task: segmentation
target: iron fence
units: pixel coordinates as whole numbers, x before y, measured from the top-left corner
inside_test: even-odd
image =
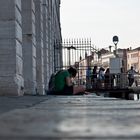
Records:
[[[99,79],[99,74],[97,74],[97,79],[94,79],[92,74],[89,76],[85,75],[87,74],[80,75],[78,71],[77,77],[75,79],[75,84],[79,85],[83,85],[87,88],[86,89],[94,90],[99,89],[111,90],[114,89],[125,89],[129,87],[129,85],[128,74],[126,73],[110,74],[107,75],[107,78],[106,76],[106,74],[103,80]],[[134,82],[132,86],[140,86],[140,76],[138,73],[134,78]],[[86,72],[86,69],[82,69],[85,70]]]
[[[55,60],[55,71],[57,71],[61,69],[66,69],[70,67],[70,66],[74,66],[77,68],[78,72],[78,73],[75,79],[74,78],[74,83],[77,85],[82,85],[86,86],[87,89],[123,89],[127,87],[128,87],[128,78],[127,73],[111,74],[108,75],[108,79],[105,78],[103,81],[99,80],[98,75],[96,80],[92,78],[92,71],[89,77],[88,69],[90,68],[91,72],[93,69],[94,65],[94,54],[97,53],[98,55],[98,51],[94,47],[91,41],[91,39],[66,39],[61,43],[55,43],[55,52],[54,54],[56,59]],[[140,75],[135,75],[135,85],[139,86],[140,84]],[[59,59],[62,59],[62,65],[59,60]],[[62,53],[61,51],[60,49],[62,49]],[[60,54],[62,55],[57,55]]]

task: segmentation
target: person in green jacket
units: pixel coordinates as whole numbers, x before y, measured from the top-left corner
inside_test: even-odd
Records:
[[[75,68],[71,67],[67,70],[62,70],[57,73],[55,77],[55,94],[68,95],[73,95],[81,93],[84,93],[85,92],[85,88],[82,86],[74,86],[72,80],[75,76],[76,78],[77,70]]]

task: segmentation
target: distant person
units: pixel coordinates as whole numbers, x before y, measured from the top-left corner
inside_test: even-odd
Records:
[[[132,86],[134,82],[134,78],[135,80],[134,75],[138,73],[138,72],[135,71],[132,65],[130,69],[130,70],[127,71],[128,75],[128,78],[129,86]]]
[[[86,88],[89,89],[91,88],[91,67],[88,67],[86,71]]]
[[[57,95],[72,95],[81,94],[83,93],[84,95],[85,89],[83,86],[74,86],[72,81],[74,77],[75,79],[77,72],[77,70],[75,68],[71,67],[67,70],[63,70],[59,72],[57,73],[59,74],[56,74],[54,82],[55,83],[54,94]]]
[[[104,78],[105,76],[104,84],[105,82],[105,88],[107,88],[107,89],[111,87],[111,80],[110,69],[108,67],[105,72]]]
[[[102,66],[99,70],[99,80],[104,80],[105,78],[105,73],[104,72],[105,70]]]
[[[98,75],[97,70],[97,66],[94,66],[92,73],[92,84],[93,88],[97,88],[97,73]]]
[[[98,81],[101,88],[104,86],[105,75],[104,71],[106,70],[102,67],[100,67],[98,74]]]
[[[122,66],[121,69],[121,70],[119,82],[119,87],[122,88],[126,88],[127,80],[128,82],[127,77],[127,73],[126,75],[125,70]]]

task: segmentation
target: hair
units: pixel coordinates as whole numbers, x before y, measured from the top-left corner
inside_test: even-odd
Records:
[[[109,70],[111,69],[107,68],[105,73],[109,73],[111,71]]]
[[[94,69],[97,69],[97,66],[95,64]]]
[[[102,71],[100,70],[104,71],[106,70],[102,67],[100,67],[99,71]]]
[[[76,68],[70,67],[68,70],[68,72],[73,76],[71,77],[75,77],[77,73],[77,72]]]

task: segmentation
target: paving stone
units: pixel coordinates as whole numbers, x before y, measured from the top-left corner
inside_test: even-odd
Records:
[[[106,98],[98,96],[94,95],[80,96],[34,96],[30,96],[17,98],[17,100],[9,98],[10,99],[4,98],[11,104],[16,104],[16,107],[11,108],[10,111],[3,112],[0,116],[0,125],[2,129],[0,129],[0,139],[9,140],[7,139],[29,140],[35,139],[43,140],[47,139],[52,140],[68,140],[72,139],[76,140],[101,139],[111,140],[126,139],[132,139],[130,140],[140,139],[140,118],[139,120],[140,114],[140,110],[139,112],[140,105],[139,101],[126,100],[122,100],[114,98]]]

